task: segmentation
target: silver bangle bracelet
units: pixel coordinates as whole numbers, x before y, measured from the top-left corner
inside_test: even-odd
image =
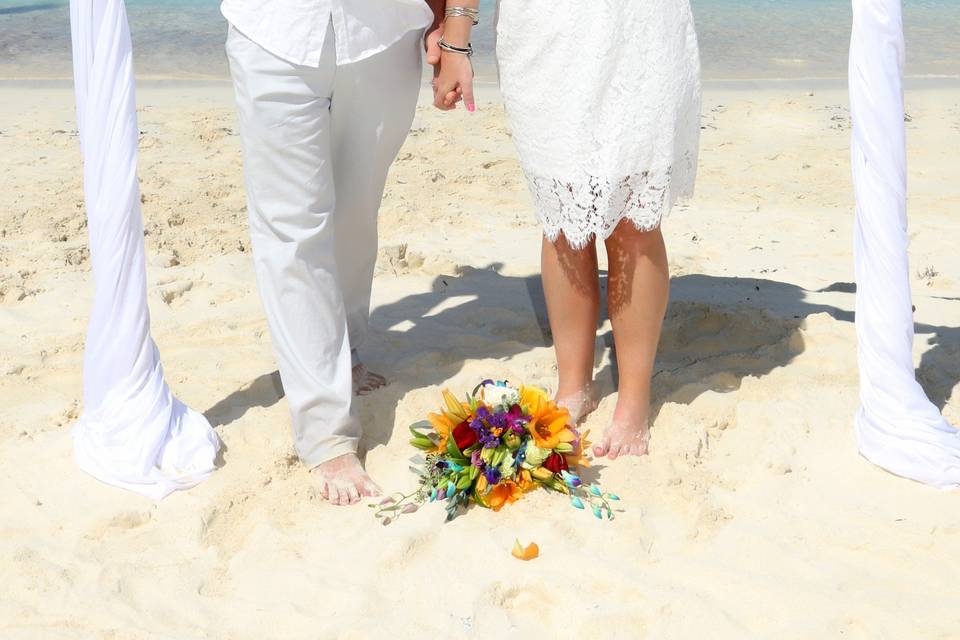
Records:
[[[441,49],[449,52],[464,55],[472,58],[473,52],[472,44],[468,44],[466,48],[449,44],[441,37],[439,40],[438,45]]]
[[[466,7],[450,7],[445,10],[445,18],[456,17],[467,17],[471,19],[473,26],[479,25],[479,10],[477,9]]]

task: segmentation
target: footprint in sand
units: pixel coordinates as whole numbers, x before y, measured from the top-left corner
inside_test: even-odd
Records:
[[[163,283],[158,284],[162,301],[169,306],[182,297],[193,288],[194,284],[191,280],[176,281]]]

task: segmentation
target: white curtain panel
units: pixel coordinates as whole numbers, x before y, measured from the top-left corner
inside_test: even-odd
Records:
[[[76,462],[85,471],[104,482],[158,499],[175,490],[193,486],[212,473],[220,441],[206,419],[174,398],[165,381],[158,351],[150,335],[143,237],[137,169],[138,141],[131,42],[123,0],[71,0],[71,24],[77,115],[83,161],[84,187],[95,294],[84,356],[84,412],[73,429]]]
[[[909,278],[906,200],[906,151],[902,81],[904,45],[900,0],[854,0],[849,72],[851,111],[853,124],[852,163],[856,202],[855,239],[855,263],[857,283],[856,322],[859,347],[861,406],[855,421],[860,452],[869,460],[892,473],[942,488],[960,487],[960,433],[947,422],[916,381],[912,352],[914,325]]]

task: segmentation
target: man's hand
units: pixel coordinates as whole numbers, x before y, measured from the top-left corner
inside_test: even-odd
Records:
[[[443,32],[443,28],[445,17],[445,12],[446,0],[425,0],[434,15],[434,20],[432,25],[427,29],[424,44],[427,62],[434,67],[434,77],[436,78],[439,72],[439,66],[441,59],[441,50],[438,44]]]
[[[427,32],[424,43],[427,63],[433,67],[433,86],[435,92],[437,83],[440,72],[441,55],[442,51],[438,45],[443,33],[443,23],[441,22],[432,26]]]
[[[441,50],[439,46],[439,41],[443,33],[443,24],[442,22],[429,28],[426,34],[424,45],[426,53],[426,59],[427,63],[433,66],[435,71],[435,76],[438,71],[441,59]]]

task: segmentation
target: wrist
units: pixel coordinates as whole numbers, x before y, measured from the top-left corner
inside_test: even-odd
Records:
[[[465,33],[451,33],[447,25],[445,23],[443,35],[443,40],[450,45],[460,48],[469,48],[471,43],[470,32]]]

